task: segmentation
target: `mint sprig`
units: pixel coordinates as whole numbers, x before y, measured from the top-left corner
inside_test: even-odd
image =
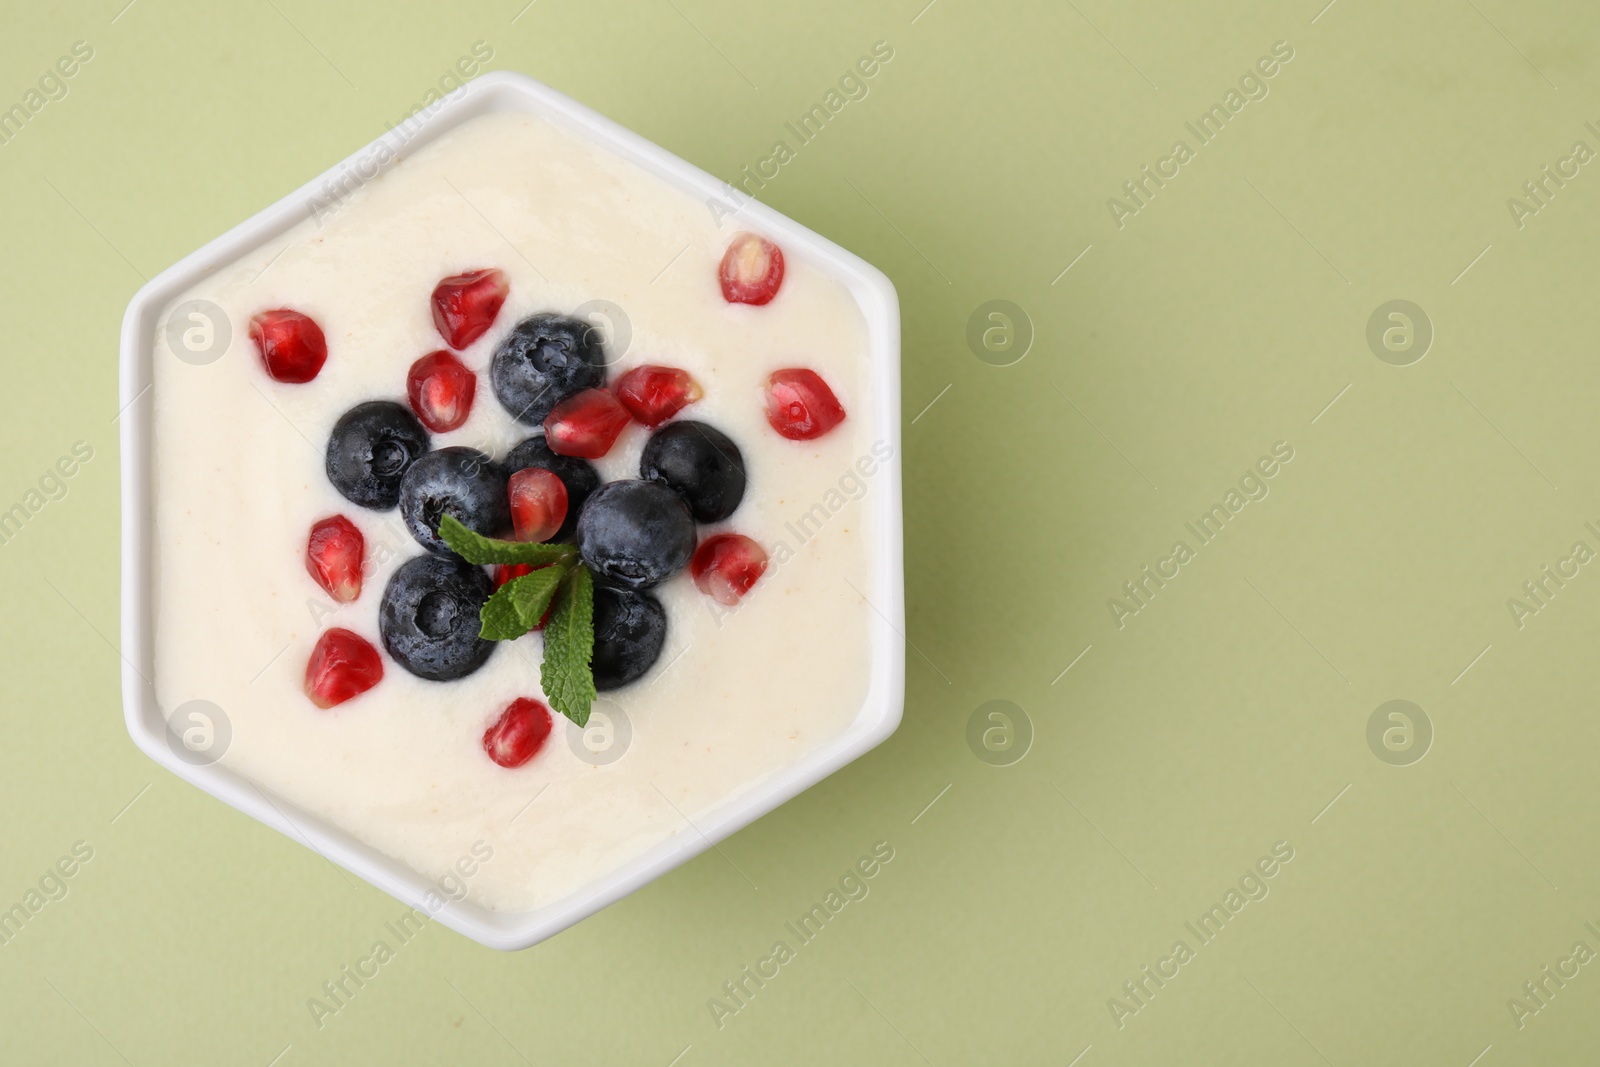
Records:
[[[445,513],[441,518],[438,531],[441,538],[467,562],[480,565],[493,564],[524,564],[541,566],[558,563],[574,563],[577,558],[577,549],[570,545],[500,540],[483,536],[469,529],[452,515]]]
[[[544,658],[541,667],[541,687],[555,708],[582,728],[587,724],[591,705],[597,696],[591,666],[594,636],[593,627],[593,578],[586,567],[579,565],[573,568],[562,583],[545,630]]]
[[[563,564],[553,564],[508,581],[489,598],[480,611],[481,628],[480,637],[490,640],[513,640],[527,633],[537,625],[569,567]]]
[[[487,640],[514,640],[533,630],[549,608],[550,614],[544,633],[544,656],[540,670],[540,685],[553,708],[581,727],[586,725],[597,694],[592,673],[594,588],[592,575],[580,561],[574,546],[499,540],[474,533],[447,512],[439,521],[440,538],[471,564],[525,564],[539,568],[507,582],[492,594],[480,610],[480,637]]]

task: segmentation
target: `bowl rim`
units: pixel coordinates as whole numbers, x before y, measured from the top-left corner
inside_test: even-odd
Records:
[[[121,328],[119,369],[121,518],[120,628],[124,719],[133,741],[145,754],[186,781],[287,836],[446,926],[488,947],[505,950],[527,948],[587,917],[706,850],[870,750],[892,734],[903,716],[905,655],[900,422],[900,326],[897,293],[887,277],[864,260],[668,151],[528,76],[502,71],[487,73],[422,108],[326,171],[166,269],[142,286],[129,303]],[[746,228],[774,236],[784,248],[831,273],[851,290],[868,323],[873,439],[887,441],[893,453],[879,468],[877,491],[868,495],[876,567],[868,584],[870,665],[868,692],[846,732],[800,761],[713,808],[640,856],[552,904],[527,912],[494,911],[466,901],[444,901],[427,877],[219,764],[198,766],[181,759],[166,743],[166,719],[154,694],[154,617],[153,412],[144,395],[150,391],[159,315],[173,298],[207,274],[312,217],[335,190],[363,183],[465,121],[496,110],[535,114],[699,197],[730,234]]]

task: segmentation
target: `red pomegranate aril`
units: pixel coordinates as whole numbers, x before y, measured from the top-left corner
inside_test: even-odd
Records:
[[[512,473],[507,488],[515,538],[519,541],[534,542],[545,542],[560,529],[565,520],[568,509],[568,494],[564,483],[551,471],[540,468],[529,468]]]
[[[509,281],[504,273],[497,269],[483,269],[445,278],[438,283],[432,294],[433,320],[440,334],[453,349],[464,349],[484,334],[493,323],[509,292]]]
[[[556,405],[544,422],[546,445],[558,455],[598,460],[606,455],[630,420],[630,414],[615,397],[605,389],[594,388],[582,391],[566,398]]]
[[[360,635],[344,628],[332,628],[323,633],[315,645],[306,669],[304,688],[307,695],[318,708],[331,708],[365,692],[377,684],[383,677],[382,660],[376,648]]]
[[[550,709],[543,703],[529,698],[517,698],[485,732],[482,741],[484,749],[493,762],[505,768],[517,768],[529,762],[541,749],[551,733],[553,725]]]
[[[723,295],[728,302],[765,306],[776,295],[784,277],[784,259],[781,249],[771,241],[750,233],[739,233],[731,242],[720,264],[719,275]]]
[[[827,384],[813,371],[801,367],[777,370],[769,377],[766,394],[766,413],[769,423],[780,435],[793,440],[811,440],[826,434],[844,420],[846,412]]]
[[[306,551],[306,567],[311,576],[336,602],[349,603],[358,599],[362,588],[363,571],[364,537],[352,521],[341,514],[317,521],[311,528]]]
[[[720,603],[729,606],[737,605],[761,577],[768,565],[768,554],[756,541],[742,534],[725,533],[712,536],[698,546],[690,563],[691,577],[699,589]]]
[[[616,398],[635,420],[648,427],[654,428],[671,418],[688,405],[702,398],[703,392],[696,380],[684,370],[658,365],[644,365],[633,369],[622,375],[613,388]]]
[[[316,322],[302,313],[291,309],[275,309],[257,313],[249,323],[249,335],[257,347],[269,377],[282,383],[301,384],[314,380],[327,359],[327,346],[323,332]]]
[[[451,352],[440,350],[420,358],[411,366],[407,379],[407,393],[410,405],[420,420],[430,431],[441,433],[457,429],[465,422],[471,411],[476,389],[476,375]]]
[[[524,576],[532,572],[535,568],[529,564],[496,564],[492,576],[494,589],[498,589],[513,579]]]

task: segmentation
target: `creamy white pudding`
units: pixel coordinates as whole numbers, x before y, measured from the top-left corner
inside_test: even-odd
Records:
[[[596,146],[529,114],[491,114],[467,122],[359,189],[336,211],[308,221],[181,294],[167,310],[197,299],[217,304],[232,325],[232,344],[220,359],[196,366],[157,336],[154,363],[155,693],[166,713],[196,698],[217,704],[232,725],[223,765],[435,880],[492,847],[467,884],[469,899],[492,910],[527,911],[575,894],[673,834],[696,836],[695,818],[788,767],[846,731],[868,689],[869,572],[874,566],[862,500],[892,452],[853,416],[816,441],[783,439],[762,412],[767,376],[780,367],[808,367],[823,377],[849,413],[870,406],[866,323],[850,291],[791,251],[779,296],[762,307],[726,302],[717,268],[735,230],[700,201]],[[470,418],[457,430],[432,434],[432,446],[471,445],[499,459],[536,430],[516,423],[497,400],[486,371],[496,345],[520,319],[608,300],[625,311],[632,339],[609,368],[611,379],[644,362],[688,370],[705,395],[681,414],[714,425],[738,443],[749,473],[744,499],[730,518],[698,532],[736,531],[756,539],[772,558],[765,575],[735,609],[716,604],[683,573],[652,590],[669,618],[665,650],[642,680],[599,697],[585,744],[559,715],[549,742],[524,766],[508,770],[486,757],[482,735],[515,698],[539,698],[540,634],[499,643],[484,667],[454,682],[423,681],[384,654],[384,678],[370,691],[323,711],[302,690],[308,657],[323,631],[342,626],[380,647],[378,605],[393,570],[424,552],[395,511],[372,511],[347,501],[324,476],[325,450],[336,419],[364,400],[406,401],[406,371],[418,357],[444,347],[431,315],[429,293],[446,276],[493,266],[508,275],[511,292],[489,331],[459,354],[479,380]],[[254,314],[287,306],[312,317],[326,336],[328,360],[313,380],[292,385],[269,378],[245,328]],[[339,605],[306,573],[306,531],[330,515],[345,515],[363,532],[369,566],[358,600]],[[597,466],[605,480],[636,478],[648,430],[632,424]]]

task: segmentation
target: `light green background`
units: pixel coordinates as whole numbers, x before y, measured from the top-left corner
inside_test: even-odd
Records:
[[[480,2],[342,7],[299,0],[10,3],[0,37],[0,104],[10,105],[77,39],[96,56],[0,155],[5,396],[0,508],[18,500],[77,439],[96,456],[0,553],[5,730],[0,747],[0,904],[15,902],[79,839],[95,857],[0,955],[0,1060],[86,1064],[580,1063],[1119,1064],[1546,1064],[1588,1062],[1600,1033],[1600,964],[1588,965],[1519,1031],[1505,1002],[1600,923],[1594,762],[1600,567],[1589,565],[1519,630],[1505,602],[1600,520],[1594,248],[1600,237],[1600,173],[1592,163],[1519,231],[1505,203],[1600,121],[1593,5],[1492,0],[1119,3],[828,2],[780,6],[705,0]],[[480,39],[500,69],[530,73],[724,178],[755,161],[877,40],[896,57],[763,193],[766,201],[884,268],[903,299],[909,691],[902,730],[870,755],[684,868],[534,950],[504,956],[430,926],[319,1032],[304,1002],[377,939],[403,906],[157,768],[127,740],[118,703],[116,349],[121,312],[140,282],[383,132]],[[720,1031],[705,1004],[879,839],[897,856],[836,920]],[[1105,604],[1280,439],[1296,457],[1143,611],[1118,630]],[[1269,87],[1119,231],[1106,203],[1280,40],[1296,52]],[[1105,1004],[1239,878],[1280,839],[1295,860],[1121,1030]],[[1377,360],[1364,339],[1372,310],[1397,297],[1419,303],[1437,330],[1428,356],[1403,369]],[[967,317],[991,298],[1024,307],[1037,336],[1021,363],[994,368],[968,350]],[[1396,697],[1420,704],[1437,734],[1421,763],[1387,766],[1366,744],[1368,716]],[[990,767],[967,748],[968,716],[995,698],[1023,707],[1036,735],[1020,763]]]

